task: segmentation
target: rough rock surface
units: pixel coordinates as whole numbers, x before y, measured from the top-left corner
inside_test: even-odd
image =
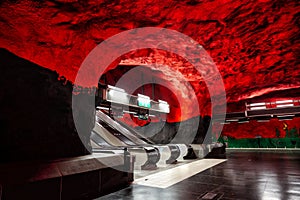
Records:
[[[229,110],[236,109],[235,103],[241,101],[249,101],[253,98],[275,91],[274,97],[279,96],[283,90],[300,87],[299,56],[300,49],[299,36],[299,13],[300,5],[298,0],[284,1],[279,0],[213,1],[208,0],[162,1],[148,1],[140,0],[133,2],[129,0],[122,1],[70,0],[47,0],[41,1],[29,0],[23,1],[5,0],[0,2],[0,46],[9,50],[19,56],[45,67],[56,71],[73,82],[78,69],[84,59],[95,46],[104,40],[120,32],[134,28],[150,26],[169,28],[186,34],[202,45],[215,62],[223,78],[229,106],[234,105]],[[120,61],[134,65],[143,62],[167,64],[182,73],[194,88],[200,102],[205,102],[200,105],[203,114],[210,114],[210,97],[205,88],[205,84],[189,63],[169,53],[150,49],[142,52],[132,52],[113,64],[114,66]]]
[[[151,26],[163,27],[176,30],[189,36],[201,44],[209,53],[217,65],[223,76],[229,101],[236,101],[249,98],[267,93],[273,90],[280,90],[300,86],[299,67],[299,10],[300,6],[298,1],[275,1],[267,0],[245,1],[210,1],[206,0],[200,1],[195,0],[189,1],[135,1],[101,1],[55,0],[35,1],[27,0],[25,1],[2,1],[0,9],[0,19],[1,31],[0,46],[6,48],[24,58],[56,71],[70,80],[74,80],[78,68],[85,57],[98,43],[113,35],[132,28]],[[150,57],[159,59],[163,57],[154,52]],[[195,86],[196,90],[201,90],[201,87]],[[133,58],[131,65],[135,62]],[[186,76],[189,74],[183,71]]]

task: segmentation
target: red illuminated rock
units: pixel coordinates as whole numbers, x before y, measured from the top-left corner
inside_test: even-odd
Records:
[[[258,0],[254,1],[207,1],[188,0],[182,1],[160,0],[150,1],[139,0],[134,2],[129,0],[121,1],[98,1],[94,0],[80,1],[76,0],[14,1],[1,1],[0,8],[0,47],[5,48],[19,56],[45,67],[56,71],[70,80],[74,81],[78,69],[84,59],[95,46],[104,40],[120,32],[134,28],[150,26],[168,28],[186,34],[203,46],[215,62],[223,78],[227,95],[228,103],[251,100],[252,98],[276,91],[300,87],[300,77],[299,54],[300,49],[299,36],[299,12],[300,6],[297,0],[285,1]],[[132,64],[139,64],[137,57],[142,57],[150,62],[156,62],[169,65],[183,74],[186,80],[190,81],[200,102],[201,112],[205,114],[210,114],[210,97],[205,86],[205,83],[201,82],[201,75],[196,73],[189,63],[171,54],[158,51],[148,50],[143,53],[133,52],[123,57],[123,61]]]

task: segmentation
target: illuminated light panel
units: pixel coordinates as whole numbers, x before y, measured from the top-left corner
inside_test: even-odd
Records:
[[[225,121],[229,122],[236,122],[240,120],[237,119],[229,119]]]
[[[281,116],[276,116],[279,117],[294,117],[296,115],[279,115]]]
[[[223,122],[219,123],[224,125],[225,124],[230,124],[230,122]]]
[[[276,101],[276,104],[289,103],[293,103],[293,100],[283,100],[279,101]]]
[[[95,108],[105,110],[109,110],[109,108],[105,107],[98,106]]]
[[[251,103],[253,104],[249,104],[249,106],[263,106],[267,103]]]
[[[150,97],[149,97],[145,95],[138,94],[138,106],[142,107],[151,108],[151,104]]]
[[[266,106],[259,106],[255,107],[251,107],[250,110],[262,110],[267,109]]]
[[[167,102],[162,100],[158,100],[159,104],[159,109],[166,113],[169,113],[170,112],[170,108],[168,103]]]
[[[107,102],[108,101],[118,103],[125,104],[129,104],[129,99],[128,95],[125,91],[124,89],[109,85],[108,86],[108,91],[106,95]]]
[[[286,107],[293,107],[295,105],[293,104],[284,104],[280,105],[275,106],[279,108]]]
[[[162,104],[166,104],[169,105],[166,101],[160,100],[157,101]]]
[[[247,118],[243,118],[239,120],[238,123],[242,124],[243,123],[249,123],[249,119]]]
[[[114,86],[108,85],[108,87],[110,90],[108,91],[116,90],[117,91],[124,92],[125,94],[125,90],[121,88],[119,88]]]

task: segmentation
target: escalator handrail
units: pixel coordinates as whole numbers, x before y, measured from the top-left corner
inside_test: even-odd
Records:
[[[132,133],[127,129],[123,126],[119,124],[119,123],[112,119],[104,113],[102,111],[98,110],[96,113],[96,115],[99,119],[100,120],[107,124],[109,126],[116,130],[125,137],[132,141],[135,140],[131,138],[135,138],[139,143],[133,142],[136,143],[138,145],[149,145],[148,143],[142,140]]]

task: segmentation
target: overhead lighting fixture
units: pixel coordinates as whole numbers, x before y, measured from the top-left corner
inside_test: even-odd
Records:
[[[170,112],[170,108],[168,103],[167,102],[162,100],[158,100],[159,104],[158,107],[159,105],[159,110],[161,110],[166,113],[169,113]]]
[[[279,108],[288,107],[293,107],[295,105],[293,104],[283,104],[275,106]]]
[[[108,107],[104,107],[98,106],[95,108],[103,110],[109,110],[109,108]]]
[[[150,100],[150,97],[142,94],[138,94],[138,99],[143,99]]]
[[[236,122],[240,120],[238,119],[230,119],[226,120],[226,122]]]
[[[166,104],[169,105],[166,101],[160,100],[157,101],[162,104]]]
[[[289,103],[293,103],[293,100],[279,100],[281,101],[276,101],[276,104]]]
[[[267,109],[266,106],[258,106],[254,107],[251,107],[250,110],[263,110]]]
[[[266,104],[265,102],[263,103],[252,103],[248,105],[250,106],[262,106]]]
[[[249,120],[246,118],[242,118],[244,119],[241,119],[237,122],[241,124],[242,123],[249,123]]]
[[[128,95],[125,91],[124,89],[109,85],[108,86],[107,92],[108,91],[106,94],[106,100],[112,102],[122,104],[127,104],[129,103],[129,99]]]
[[[223,122],[219,123],[224,125],[225,124],[230,124],[230,122]]]
[[[113,90],[121,92],[125,92],[125,90],[121,88],[116,87],[114,86],[108,85],[108,89],[109,87],[110,91]]]
[[[282,118],[280,117],[294,117],[296,115],[280,115],[276,117]]]

